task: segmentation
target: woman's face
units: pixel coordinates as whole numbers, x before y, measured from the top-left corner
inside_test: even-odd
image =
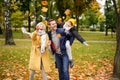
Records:
[[[40,24],[39,27],[39,32],[38,30],[39,35],[45,34],[45,28],[43,24]]]
[[[37,32],[40,28],[40,26],[38,24],[36,27]]]
[[[42,30],[44,30],[44,26],[43,25],[39,25],[39,29]]]
[[[36,30],[45,30],[44,25],[40,24],[39,23],[36,27]]]

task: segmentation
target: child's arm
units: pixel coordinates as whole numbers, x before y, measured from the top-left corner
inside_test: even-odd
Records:
[[[85,45],[88,46],[88,45],[85,40],[84,40],[80,34],[78,34],[78,32],[73,28],[71,28],[70,31],[76,39]]]

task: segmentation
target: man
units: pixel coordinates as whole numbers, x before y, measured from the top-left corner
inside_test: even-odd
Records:
[[[57,28],[57,24],[55,20],[51,19],[49,21],[50,32],[49,30],[48,35],[51,42],[51,47],[52,51],[55,56],[56,64],[58,69],[59,75],[59,80],[70,80],[69,73],[68,69],[69,71],[69,60],[68,56],[66,52],[66,48],[65,44],[67,39],[65,38],[67,37],[66,33],[65,33],[63,28]],[[70,40],[72,40],[72,37],[70,37]]]
[[[62,22],[62,20],[63,19],[59,18],[58,17],[57,28],[64,28],[65,30],[66,35],[67,34],[71,34],[70,35],[72,38],[73,39],[69,41],[69,37],[66,38],[68,39],[65,44],[66,46],[65,45],[66,49],[69,59],[70,68],[72,68],[74,65],[73,61],[72,56],[71,46],[75,38],[83,44],[87,46],[89,46],[85,40],[74,28],[75,24],[76,24],[76,20],[72,18],[71,18],[66,22]],[[44,19],[46,18],[42,16],[43,20],[46,20],[49,24],[49,18]]]

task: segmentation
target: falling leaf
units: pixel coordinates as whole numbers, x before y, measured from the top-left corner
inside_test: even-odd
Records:
[[[72,12],[71,11],[70,9],[66,9],[64,13],[66,14],[64,15],[68,15]]]
[[[45,6],[49,4],[48,3],[47,1],[41,1],[41,4]]]
[[[43,12],[47,12],[48,10],[48,8],[44,7],[42,7],[41,11]]]

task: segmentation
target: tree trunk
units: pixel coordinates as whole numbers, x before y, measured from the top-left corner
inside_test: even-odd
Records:
[[[105,22],[106,24],[106,29],[105,36],[108,36],[108,26],[109,28],[108,24],[108,20],[107,18]],[[107,12],[109,12],[109,8],[107,3],[106,7],[107,8]],[[106,2],[110,1],[108,0],[106,0]]]
[[[36,27],[37,21],[37,0],[34,0],[34,16],[35,22],[34,29]]]
[[[75,15],[76,13],[76,23],[77,21],[76,29],[78,33],[79,24],[78,13],[78,7],[76,5]]]
[[[120,80],[120,23],[119,22],[120,22],[120,11],[117,11],[116,1],[115,0],[113,0],[113,3],[114,3],[114,8],[115,8],[115,11],[117,16],[116,16],[116,19],[117,19],[117,28],[116,28],[116,40],[117,40],[117,45],[116,45],[116,52],[114,57],[114,67],[113,67],[113,79],[115,79],[115,80]],[[120,4],[118,4],[120,6]],[[119,1],[119,0],[118,1]],[[119,2],[118,2],[119,3]]]
[[[30,14],[30,7],[28,10],[28,32],[30,32],[31,23]],[[28,5],[28,7],[29,7],[29,6]]]
[[[0,28],[0,34],[3,34],[1,27]]]
[[[3,5],[3,2],[1,2],[0,5],[1,8],[0,13],[0,23],[1,21],[0,26],[0,34],[3,34],[2,30],[3,22],[3,7],[2,9]]]
[[[106,29],[105,36],[109,35],[108,34],[108,25],[106,23]]]
[[[13,39],[12,30],[11,26],[10,13],[10,1],[12,0],[4,0],[4,4],[5,10],[4,8],[5,12],[4,10],[5,19],[4,23],[5,27],[4,25],[5,29],[5,45],[15,45],[15,43]]]
[[[114,59],[114,66],[113,73],[113,77],[120,79],[120,23],[118,23],[117,31],[116,35],[117,39],[117,43],[115,56]],[[118,19],[119,17],[118,21],[120,22],[120,14],[119,12]]]

